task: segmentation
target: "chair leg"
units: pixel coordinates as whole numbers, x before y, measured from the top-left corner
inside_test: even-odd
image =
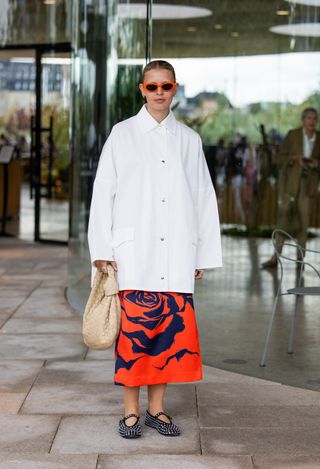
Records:
[[[294,313],[292,318],[290,334],[289,338],[288,349],[288,354],[293,354],[293,341],[295,333],[296,327],[296,321],[298,310],[300,295],[296,295],[295,306]]]
[[[264,347],[260,363],[260,367],[265,367],[266,365],[266,360],[269,344],[270,339],[274,320],[278,305],[280,294],[280,290],[279,288],[273,304],[272,314],[270,320],[268,329],[267,334],[265,340]]]

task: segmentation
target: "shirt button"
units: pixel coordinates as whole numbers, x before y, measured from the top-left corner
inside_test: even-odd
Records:
[[[162,236],[161,241],[164,241],[164,238]]]
[[[162,202],[165,202],[165,199],[163,197]]]
[[[165,163],[165,160],[161,160],[162,163]]]
[[[164,277],[161,277],[161,280],[164,280]]]

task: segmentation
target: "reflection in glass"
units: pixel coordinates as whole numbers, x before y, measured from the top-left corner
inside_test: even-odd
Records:
[[[72,197],[69,251],[70,255],[69,270],[70,277],[68,294],[71,302],[78,310],[83,310],[83,306],[88,294],[90,282],[90,263],[87,244],[87,228],[93,182],[101,150],[111,129],[114,124],[135,114],[143,103],[137,87],[145,60],[146,50],[146,5],[139,6],[139,11],[143,8],[144,14],[142,19],[137,18],[134,9],[130,9],[131,2],[124,3],[115,1],[92,2],[88,0],[83,0],[74,4],[75,23],[73,42],[74,46],[73,65],[73,108],[72,131]],[[118,14],[121,9],[124,5],[128,6],[125,14]]]
[[[1,0],[0,31],[0,46],[11,45],[42,44],[67,43],[71,41],[72,0],[61,0],[54,2],[50,2],[22,0]]]
[[[40,238],[45,239],[64,241],[68,241],[69,215],[69,131],[70,109],[71,71],[71,61],[69,54],[51,53],[43,56],[41,61],[42,69],[42,111],[41,122],[43,130],[41,134],[42,143],[41,152],[40,227]]]
[[[265,2],[224,0],[205,4],[209,8],[214,5],[212,17],[165,21],[153,18],[152,57],[168,59],[174,65],[180,87],[174,105],[174,111],[178,119],[184,121],[201,134],[208,165],[217,194],[223,231],[224,268],[205,272],[203,281],[196,283],[195,295],[198,308],[199,326],[205,363],[218,367],[276,380],[282,380],[285,374],[288,383],[304,386],[304,381],[294,363],[279,353],[280,345],[285,348],[286,339],[283,335],[291,311],[284,308],[279,315],[273,352],[273,365],[262,373],[258,365],[273,298],[277,285],[277,269],[261,269],[261,263],[272,256],[271,231],[277,220],[280,166],[279,147],[290,129],[298,128],[302,142],[301,111],[310,106],[320,110],[319,76],[320,70],[320,39],[318,33],[320,18],[320,6],[318,1]],[[315,198],[310,199],[310,212],[309,227],[313,228],[312,233],[320,233],[314,229],[320,227],[319,189]],[[303,345],[305,352],[300,349],[304,371],[311,377],[310,351],[305,340]],[[310,302],[306,315],[301,315],[302,322],[312,314],[313,306]],[[319,250],[319,239],[316,238],[307,245]],[[315,315],[311,320],[314,328],[318,327]],[[191,6],[202,6],[200,2],[192,1]],[[292,279],[296,277],[296,268],[292,269]],[[287,34],[278,34],[280,27]],[[163,2],[154,0],[154,6]],[[306,275],[306,282],[312,281]]]
[[[170,60],[176,68],[180,88],[174,107],[177,117],[195,128],[202,135],[212,179],[217,191],[222,223],[245,225],[249,228],[275,224],[278,174],[277,153],[280,144],[289,130],[300,126],[301,110],[309,106],[319,107],[320,101],[318,86],[320,55],[320,40],[314,33],[317,27],[320,9],[310,2],[290,2],[286,15],[277,15],[278,7],[274,2],[256,2],[255,8],[249,8],[247,2],[236,3],[228,1],[214,5],[214,25],[211,18],[199,18],[192,20],[176,20],[168,22],[154,18],[153,27],[153,56]],[[296,23],[303,23],[305,28],[313,28],[313,36],[299,37],[297,29],[294,38],[290,34]],[[276,34],[273,28],[289,28],[289,36]],[[198,2],[193,2],[192,6],[199,6]],[[243,22],[238,18],[247,18]]]

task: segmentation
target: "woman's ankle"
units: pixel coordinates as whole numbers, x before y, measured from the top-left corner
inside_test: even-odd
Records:
[[[163,406],[151,405],[149,403],[148,408],[148,410],[151,415],[155,415],[159,412],[164,412]]]
[[[139,416],[140,414],[140,409],[135,407],[131,407],[129,408],[125,408],[124,411],[124,415],[126,416],[130,414],[135,414]]]

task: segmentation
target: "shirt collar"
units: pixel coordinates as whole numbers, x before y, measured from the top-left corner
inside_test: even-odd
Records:
[[[304,137],[310,141],[311,142],[313,142],[315,140],[316,136],[316,132],[315,131],[313,135],[310,139],[308,136],[303,126],[303,133]]]
[[[163,120],[159,123],[154,119],[148,111],[145,104],[144,104],[136,116],[138,120],[139,125],[143,133],[145,133],[154,129],[160,126],[164,126],[167,130],[174,134],[176,133],[176,127],[177,123],[174,114],[170,109],[168,116]]]

